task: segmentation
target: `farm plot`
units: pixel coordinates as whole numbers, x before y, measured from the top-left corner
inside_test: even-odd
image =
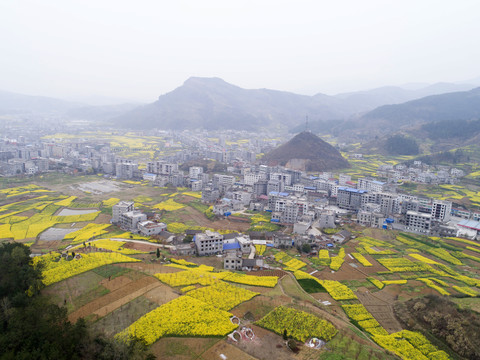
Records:
[[[47,286],[51,284],[85,272],[105,265],[126,262],[135,262],[140,260],[135,259],[116,253],[98,253],[82,254],[80,259],[73,259],[69,261],[61,258],[59,253],[53,253],[43,256],[34,258],[34,264],[42,261],[45,265],[43,272],[43,283]]]
[[[129,335],[134,335],[143,339],[148,344],[152,344],[158,339],[164,336],[224,336],[234,330],[237,326],[230,321],[231,314],[225,311],[219,310],[214,307],[199,300],[186,296],[182,296],[167,303],[148,313],[117,335],[119,339]]]
[[[207,360],[202,355],[213,346],[221,340],[217,338],[198,338],[184,337],[180,338],[174,337],[164,337],[153,344],[150,349],[157,359],[168,360],[192,360],[196,359],[201,360]],[[219,354],[215,354],[211,359],[220,359]]]
[[[283,334],[286,329],[287,334],[301,341],[306,341],[308,338],[315,337],[323,339],[327,341],[331,339],[337,332],[334,326],[329,322],[314,315],[288,307],[281,306],[272,311],[259,321],[256,323],[258,325],[271,330],[279,334]]]
[[[357,292],[357,296],[360,301],[379,323],[386,330],[390,333],[399,331],[403,330],[400,324],[397,320],[394,314],[392,305],[390,305],[394,303],[394,297],[387,294],[379,293],[378,292],[374,294],[363,292]]]
[[[121,331],[150,311],[154,310],[158,305],[158,304],[150,300],[144,294],[119,307],[110,313],[91,324],[93,329],[103,332],[108,336],[112,336]],[[95,318],[91,316],[86,319]]]
[[[136,298],[157,287],[162,286],[162,284],[152,277],[147,276],[138,280],[129,282],[125,285],[85,305],[69,315],[69,320],[74,322],[81,317],[85,317],[93,314],[97,319],[105,316],[109,313],[126,304]],[[164,289],[166,295],[166,299],[178,297],[169,289]]]

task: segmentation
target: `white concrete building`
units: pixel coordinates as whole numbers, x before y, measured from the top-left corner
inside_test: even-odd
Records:
[[[220,253],[223,251],[223,235],[219,234],[219,233],[206,230],[205,233],[195,235],[194,240],[198,255],[200,256],[207,255],[212,255]]]
[[[406,229],[416,232],[428,234],[430,231],[432,217],[431,214],[422,213],[413,211],[407,211],[405,218],[405,223]]]
[[[124,213],[129,212],[134,210],[134,202],[132,201],[121,201],[115,205],[113,205],[112,210],[112,218],[111,222],[115,224],[119,222],[120,220],[120,215]]]
[[[192,179],[198,179],[201,173],[202,175],[203,171],[203,167],[190,167],[189,170],[189,178]]]
[[[143,222],[147,220],[147,216],[145,214],[138,210],[134,210],[132,211],[126,212],[120,215],[120,219],[119,223],[121,228],[126,230],[133,231],[137,230],[137,225],[141,222]]]
[[[148,221],[139,222],[138,225],[138,229],[141,234],[145,236],[157,235],[158,234],[167,229],[167,225],[164,223],[157,223],[152,221],[146,220]]]
[[[450,220],[451,214],[452,204],[450,201],[434,200],[432,205],[432,209],[431,214],[432,218],[438,220],[446,222],[446,221]]]

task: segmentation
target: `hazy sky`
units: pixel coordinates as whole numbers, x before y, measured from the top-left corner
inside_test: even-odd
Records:
[[[61,97],[99,95],[150,101],[179,86],[190,76],[218,77],[245,88],[268,88],[310,94],[321,92],[329,94],[413,82],[462,81],[480,76],[480,47],[477,42],[480,31],[480,1],[407,0],[289,1],[270,0],[238,1],[220,0],[216,1],[72,0],[1,0],[0,5],[0,89],[31,94]]]

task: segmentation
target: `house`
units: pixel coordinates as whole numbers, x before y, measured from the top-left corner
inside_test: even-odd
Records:
[[[184,243],[175,245],[175,249],[173,250],[176,254],[180,256],[195,255],[196,252],[195,245],[192,241],[191,243]]]
[[[141,234],[145,236],[148,236],[160,234],[163,230],[166,230],[167,226],[165,223],[157,223],[152,221],[146,220],[148,221],[139,222],[138,225],[138,229]]]
[[[239,253],[235,252],[230,252],[225,255],[224,262],[224,269],[231,270],[241,270],[242,268],[242,257],[237,254]]]
[[[311,222],[309,221],[300,221],[295,223],[293,229],[293,233],[298,234],[306,234],[309,228],[310,228]]]
[[[349,231],[345,230],[341,230],[341,231],[331,236],[332,240],[336,243],[341,244],[344,242],[349,240],[351,236],[351,234]]]
[[[292,247],[292,238],[286,235],[276,235],[273,237],[273,241],[274,247],[279,248],[287,248]]]

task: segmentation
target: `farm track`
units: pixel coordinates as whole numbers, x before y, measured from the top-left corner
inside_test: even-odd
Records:
[[[83,306],[69,315],[69,319],[71,322],[75,322],[80,318],[93,314],[97,316],[97,318],[104,316],[125,304],[153,289],[162,285],[159,281],[154,278],[149,276],[146,276],[138,280],[129,282],[125,285]]]
[[[393,308],[392,304],[394,299],[383,299],[375,294],[368,292],[362,292],[358,291],[356,294],[359,300],[365,307],[382,326],[386,330],[390,333],[401,331],[403,328],[395,317]]]

